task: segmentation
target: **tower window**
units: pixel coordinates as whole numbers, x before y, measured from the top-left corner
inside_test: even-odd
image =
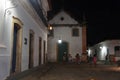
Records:
[[[77,28],[73,28],[72,31],[72,36],[77,37],[79,36],[79,29]]]

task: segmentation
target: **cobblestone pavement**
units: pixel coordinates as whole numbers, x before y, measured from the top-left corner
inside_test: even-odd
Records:
[[[20,80],[120,80],[120,68],[116,66],[106,65],[98,65],[95,67],[94,65],[84,64],[53,64],[53,66],[48,72],[44,73],[41,74],[39,71],[30,75],[25,77],[22,79]]]

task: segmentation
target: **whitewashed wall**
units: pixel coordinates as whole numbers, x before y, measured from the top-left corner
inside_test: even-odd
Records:
[[[48,22],[51,24],[56,24],[54,23],[59,24],[78,24],[78,22],[69,16],[65,11],[61,10],[61,12],[56,15],[53,19]],[[63,18],[64,16],[64,21],[62,21],[60,20],[62,16]]]
[[[110,40],[106,41],[106,42],[108,46],[107,46],[109,50],[109,54],[113,54],[114,56],[115,52],[115,46],[120,46],[120,40]],[[120,57],[115,57],[116,61],[119,60],[120,60]]]
[[[13,16],[18,18],[22,21],[23,25],[22,27],[23,31],[22,36],[22,53],[21,70],[23,71],[28,69],[29,47],[29,31],[32,30],[33,30],[35,34],[34,38],[35,36],[34,45],[34,67],[38,66],[38,61],[39,61],[38,57],[39,51],[39,37],[43,38],[42,39],[42,43],[44,39],[47,43],[47,31],[44,24],[41,21],[40,24],[42,25],[38,25],[35,21],[25,10],[21,5],[22,4],[17,4],[20,3],[16,1],[15,4],[16,5],[12,5],[10,1],[10,5],[7,5],[6,8],[0,7],[0,14],[3,14],[2,15],[2,16],[0,15],[1,18],[2,17],[4,17],[4,20],[3,27],[4,25],[3,29],[0,23],[0,45],[1,45],[0,50],[0,80],[4,80],[6,77],[10,75],[11,60],[11,56],[12,52],[11,49],[12,43],[11,45],[12,40],[11,35],[12,37],[12,26],[13,28],[12,22],[12,18]],[[0,6],[4,6],[6,5],[4,1],[4,0],[0,3]],[[24,44],[24,38],[27,38],[27,45]],[[42,64],[43,62],[43,50],[42,52]],[[46,48],[46,52],[47,54],[47,50]],[[1,31],[2,28],[3,31]],[[7,0],[6,1],[8,4]],[[42,46],[43,48],[43,43]],[[44,26],[44,30],[43,28]],[[5,11],[6,10],[6,13]]]
[[[4,18],[5,6],[5,0],[4,0],[0,2],[0,19],[1,17],[0,25],[0,47],[2,47],[2,36],[3,32],[2,34],[3,30]]]
[[[56,53],[57,46],[58,42],[57,44],[58,39],[62,39],[64,41],[68,42],[69,46],[69,52],[72,56],[73,58],[77,52],[81,54],[82,52],[82,27],[78,26],[68,27],[70,26],[66,26],[54,27],[53,25],[54,33],[54,37],[50,37],[48,40],[48,47],[49,61],[54,62],[56,62],[57,58],[57,51]],[[64,11],[60,11],[62,12],[58,13],[52,20],[51,19],[49,23],[52,24],[75,24],[79,23],[72,18],[66,13]],[[75,28],[73,27],[79,28],[79,37],[72,37],[72,28]],[[61,17],[64,17],[64,20],[62,21],[61,22]]]
[[[110,55],[114,55],[115,53],[115,49],[114,51],[115,46],[120,46],[120,40],[108,40],[101,42],[92,47],[94,51],[95,48],[100,50],[96,53],[102,54],[101,49],[98,48],[105,46],[103,47],[106,47],[107,48],[109,52],[106,52]],[[116,57],[116,60],[119,60],[120,58],[120,57]],[[101,58],[101,60],[105,60],[105,55],[103,59]],[[102,56],[98,56],[100,57]]]
[[[43,6],[42,9],[43,7],[43,12],[46,17],[47,15],[47,11],[50,10],[48,3],[48,0],[38,0],[41,1],[42,4],[45,4],[41,6]]]

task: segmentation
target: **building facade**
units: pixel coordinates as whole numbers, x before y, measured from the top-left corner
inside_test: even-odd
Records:
[[[85,24],[84,26],[80,24],[67,13],[63,10],[62,10],[49,21],[50,27],[52,27],[50,31],[49,29],[50,34],[49,32],[48,43],[48,54],[49,52],[48,56],[49,56],[48,58],[50,62],[61,62],[63,58],[63,55],[65,54],[69,55],[67,54],[71,54],[72,58],[74,59],[76,54],[78,53],[79,54],[82,56],[82,52],[83,54],[86,50],[86,28]]]
[[[106,61],[107,60],[109,62],[115,62],[116,64],[116,61],[120,60],[120,40],[108,40],[101,42],[93,46],[88,49],[88,56],[91,56],[89,55],[94,56],[92,55],[97,54],[97,60],[100,61]]]
[[[19,73],[26,70],[33,68],[45,63],[46,59],[47,47],[47,35],[48,33],[47,28],[45,22],[47,14],[48,9],[49,11],[49,6],[47,0],[36,0],[38,6],[42,6],[41,7],[40,9],[41,13],[40,15],[38,12],[36,14],[36,10],[40,10],[34,7],[35,2],[34,4],[31,0],[2,0],[0,3],[0,19],[1,17],[0,26],[0,80],[5,80],[8,76]],[[42,18],[41,16],[42,14]]]

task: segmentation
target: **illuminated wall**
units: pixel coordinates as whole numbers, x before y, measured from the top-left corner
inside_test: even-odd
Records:
[[[54,17],[49,23],[52,24],[59,24],[62,26],[55,26],[55,27],[53,26],[54,31],[54,35],[53,37],[49,37],[48,42],[48,47],[49,51],[48,49],[49,57],[49,61],[56,62],[57,60],[57,46],[58,42],[57,42],[60,38],[63,42],[64,41],[68,42],[69,46],[69,51],[68,51],[72,56],[74,59],[77,52],[78,53],[81,55],[82,53],[82,27],[80,26],[71,26],[68,24],[78,24],[78,22],[76,21],[67,14],[66,12],[62,11],[55,16]],[[74,28],[78,28],[79,30],[79,36],[77,37],[72,36],[72,29]],[[66,24],[68,25],[63,25]]]
[[[115,52],[115,46],[120,46],[120,40],[108,40],[101,42],[92,47],[92,51],[95,52],[95,49],[98,57],[98,60],[106,60],[106,56],[108,55],[108,59],[110,55],[112,55],[116,57],[115,58],[116,60],[120,60],[120,57],[119,57],[115,56]]]
[[[12,56],[12,43],[13,35],[12,37],[13,25],[13,17],[17,18],[19,20],[23,23],[22,28],[22,48],[21,61],[21,72],[27,70],[28,70],[29,50],[29,34],[30,30],[34,31],[34,43],[33,48],[34,46],[33,63],[34,63],[33,66],[35,67],[39,65],[39,56],[38,58],[39,52],[39,37],[41,37],[43,42],[44,39],[46,42],[46,46],[45,53],[47,53],[47,29],[45,25],[43,23],[39,18],[40,17],[36,17],[36,13],[34,13],[34,9],[33,11],[31,7],[32,6],[25,4],[28,3],[26,0],[23,0],[27,3],[22,2],[22,0],[6,0],[1,0],[0,5],[0,20],[1,18],[0,25],[0,80],[5,80],[10,74],[11,62]],[[43,63],[43,49],[42,51],[42,65]],[[25,44],[25,43],[25,38],[27,42],[27,44]],[[27,12],[30,11],[31,11],[31,13]],[[42,42],[42,47],[43,47],[43,43]]]
[[[5,7],[5,0],[2,0],[0,3],[0,19],[1,17],[0,26],[0,47],[4,46],[3,45],[2,43],[3,39],[2,41],[3,37],[2,35],[3,33],[3,29],[4,23],[4,19]]]

